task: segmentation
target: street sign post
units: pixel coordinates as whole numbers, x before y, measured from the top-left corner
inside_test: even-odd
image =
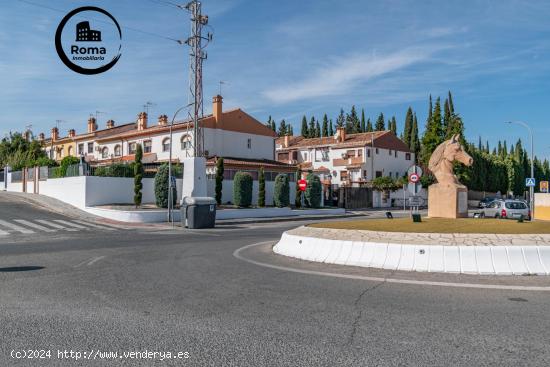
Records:
[[[410,197],[409,198],[409,205],[412,207],[418,207],[422,205],[423,203],[423,198],[419,196],[412,196]]]
[[[536,182],[535,178],[526,178],[526,184],[525,182],[526,187],[534,187],[536,186]]]
[[[420,177],[419,174],[415,173],[413,173],[409,175],[409,182],[412,183],[417,183],[420,181]]]
[[[540,192],[543,193],[548,193],[549,189],[549,181],[540,181]]]
[[[300,190],[301,191],[305,191],[307,187],[307,181],[304,179],[300,179],[298,182],[298,186]]]
[[[418,207],[422,205],[422,199],[417,196],[420,192],[422,188],[422,184],[420,182],[421,177],[423,173],[421,167],[414,165],[409,168],[407,172],[409,184],[408,182],[408,190],[413,196],[409,198],[409,205],[411,209],[411,215],[412,211],[417,212],[418,211]]]

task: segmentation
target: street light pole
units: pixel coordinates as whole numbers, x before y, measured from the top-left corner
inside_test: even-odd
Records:
[[[168,209],[167,218],[168,222],[173,224],[173,217],[172,212],[173,208],[173,200],[172,195],[173,191],[172,180],[172,152],[173,130],[173,125],[175,121],[176,117],[180,111],[187,108],[193,104],[189,104],[179,108],[174,114],[170,124],[169,133],[169,140],[170,144],[169,155],[168,171],[169,175],[168,196]]]
[[[531,154],[531,161],[530,174],[531,178],[534,178],[534,146],[533,133],[531,127],[526,123],[522,121],[507,121],[506,123],[512,124],[513,123],[521,125],[525,127],[528,131],[530,136]],[[529,191],[530,198],[530,202],[531,218],[533,218],[535,209],[534,204],[534,186],[530,186]]]

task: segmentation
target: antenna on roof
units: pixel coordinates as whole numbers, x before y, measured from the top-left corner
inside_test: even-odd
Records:
[[[147,101],[143,106],[144,109],[148,116],[149,114],[149,109],[154,106],[156,106],[156,103],[150,102],[152,101]]]
[[[106,114],[106,112],[104,112],[96,110],[95,113],[95,118],[97,123],[98,119],[98,115],[101,114]]]
[[[219,81],[219,94],[221,97],[222,93],[222,84],[230,84],[225,81]]]
[[[59,129],[59,125],[63,123],[67,123],[65,122],[67,121],[59,119],[57,120],[56,121],[56,128]]]

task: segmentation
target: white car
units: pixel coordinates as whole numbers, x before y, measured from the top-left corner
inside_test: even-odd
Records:
[[[505,219],[518,219],[522,216],[526,219],[531,220],[531,212],[528,206],[524,201],[516,200],[507,200],[497,199],[492,202],[485,207],[481,212],[482,217],[498,218]]]

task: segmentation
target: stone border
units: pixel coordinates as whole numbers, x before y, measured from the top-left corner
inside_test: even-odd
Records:
[[[385,232],[331,230],[338,231],[339,236],[334,238],[335,233],[327,232],[326,236],[320,236],[325,229],[305,227],[285,232],[273,249],[275,253],[304,260],[334,264],[408,271],[461,273],[468,274],[520,275],[550,275],[550,235],[536,235],[532,238],[523,237],[523,244],[509,242],[504,244],[486,243],[479,245],[472,242],[485,236],[476,234],[470,239],[462,234],[452,242],[443,244],[440,238],[421,236],[409,238],[410,233],[397,233],[401,236],[398,242],[393,241],[394,237],[384,238]],[[492,241],[503,241],[496,235],[486,235]],[[359,232],[352,239],[347,232]],[[411,239],[416,239],[415,243],[406,241]],[[462,244],[456,243],[463,240]]]

